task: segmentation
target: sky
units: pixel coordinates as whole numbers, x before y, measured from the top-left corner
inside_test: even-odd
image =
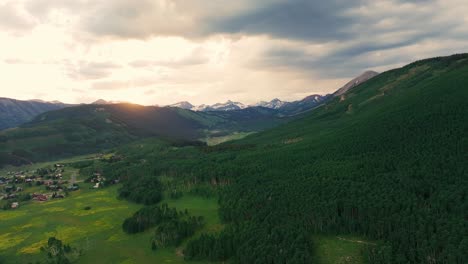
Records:
[[[468,1],[464,0],[254,0],[227,1],[223,0],[0,0],[0,96],[25,100],[29,99],[56,100],[68,103],[89,103],[101,98],[108,100],[130,102],[147,105],[165,105],[187,100],[195,104],[210,104],[232,100],[250,104],[275,98],[290,101],[300,99],[308,95],[331,93],[356,76],[367,70],[385,71],[424,58],[468,52]]]

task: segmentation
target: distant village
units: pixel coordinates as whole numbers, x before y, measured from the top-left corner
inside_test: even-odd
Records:
[[[4,175],[0,175],[0,203],[5,210],[12,209],[17,209],[21,204],[28,201],[45,202],[55,199],[61,199],[66,198],[69,193],[80,190],[80,186],[76,180],[76,175],[72,175],[69,180],[64,179],[65,166],[61,164],[56,164],[51,168],[42,168],[30,171],[9,171]],[[101,174],[96,172],[87,181],[94,184],[91,188],[97,189],[103,187],[105,179]]]
[[[119,184],[119,179],[107,180],[101,173],[96,171],[90,174],[86,175],[86,179],[77,182],[77,177],[78,173],[71,173],[67,170],[67,177],[65,177],[65,164],[56,163],[52,166],[41,168],[34,170],[25,170],[2,172],[0,174],[0,209],[9,210],[18,208],[23,204],[29,202],[46,202],[55,199],[64,199],[72,192],[79,191],[82,186],[78,184],[86,183],[87,188],[94,189],[100,189],[107,185]],[[98,159],[107,162],[112,162],[121,160],[123,156],[111,154],[98,154],[92,159]]]

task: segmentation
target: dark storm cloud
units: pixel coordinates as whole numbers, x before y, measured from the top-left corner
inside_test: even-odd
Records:
[[[318,20],[325,21],[337,19],[336,23],[324,23],[322,28],[309,27],[299,26],[300,21],[307,21],[308,18],[301,17],[302,11],[294,12],[295,16],[289,16],[292,20],[287,21],[290,32],[285,29],[276,26],[274,17],[276,12],[281,12],[282,8],[274,8],[262,11],[262,15],[250,18],[238,19],[239,23],[243,21],[243,26],[252,25],[246,32],[258,29],[262,26],[263,32],[278,37],[284,37],[301,41],[304,45],[270,47],[256,60],[252,62],[252,67],[257,68],[261,67],[279,70],[289,70],[293,69],[305,72],[314,73],[322,78],[336,78],[351,77],[363,70],[389,65],[409,62],[417,55],[398,53],[398,50],[429,41],[441,41],[453,39],[468,41],[468,34],[460,34],[460,25],[464,25],[463,17],[448,17],[438,9],[433,0],[416,0],[414,1],[385,1],[386,6],[372,6],[370,1],[353,2],[353,6],[349,5],[338,5],[338,1],[331,3],[324,3],[318,7],[302,1],[281,5],[286,9],[291,5],[295,6],[290,10],[303,10],[304,14],[311,13],[313,8],[318,8],[323,11],[330,11],[330,14],[322,13]],[[310,51],[309,43],[320,43],[333,46],[329,51],[317,52]],[[390,56],[371,56],[381,52],[394,53]],[[441,51],[448,54],[453,51]],[[283,16],[289,12],[283,11]],[[273,21],[268,24],[264,21]],[[267,29],[267,24],[272,26]]]
[[[355,22],[359,18],[347,17],[342,14],[343,11],[360,3],[362,1],[345,1],[341,0],[321,1],[312,0],[307,1],[303,0],[294,0],[276,3],[262,8],[251,10],[244,14],[233,17],[213,19],[210,23],[209,29],[214,32],[226,33],[265,34],[280,38],[298,39],[305,40],[317,40],[344,39],[350,37],[350,32],[345,31],[349,25]]]
[[[366,48],[357,53],[354,51],[348,54],[346,49],[341,50],[325,55],[321,55],[311,54],[298,46],[297,48],[283,48],[268,50],[257,60],[252,62],[251,67],[282,71],[298,71],[303,73],[316,75],[316,77],[327,79],[344,78],[349,78],[353,77],[367,69],[371,69],[385,65],[391,65],[400,63],[408,60],[407,54],[396,54],[392,56],[375,59],[371,59],[367,56],[363,56],[361,53],[369,52]],[[400,45],[395,44],[395,48]]]
[[[361,57],[372,52],[395,50],[415,44],[429,39],[450,38],[451,30],[461,23],[460,19],[444,17],[441,21],[435,20],[441,13],[434,0],[395,0],[380,1],[360,0],[356,1],[340,0],[321,1],[317,0],[286,0],[246,2],[248,7],[236,11],[202,12],[214,7],[223,8],[219,1],[196,1],[192,4],[177,0],[165,1],[133,0],[117,0],[96,6],[82,22],[83,28],[97,36],[125,38],[147,38],[151,36],[181,36],[187,38],[195,38],[208,37],[215,34],[236,34],[242,36],[266,35],[271,39],[294,41],[304,43],[304,47],[286,48],[279,47],[273,48],[266,44],[265,52],[252,62],[251,66],[289,70],[315,71],[322,76],[335,77],[351,76],[357,67],[365,69],[402,61],[399,55],[373,60]],[[159,66],[176,67],[203,64],[204,58],[193,58],[184,62],[168,61],[136,61],[131,65],[135,67]],[[337,47],[324,54],[312,56],[303,48],[311,43],[331,43]]]

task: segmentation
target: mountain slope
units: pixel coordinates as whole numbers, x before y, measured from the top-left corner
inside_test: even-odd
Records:
[[[250,136],[242,140],[215,147],[178,173],[192,173],[198,179],[232,183],[222,190],[220,215],[227,226],[218,236],[208,234],[190,242],[184,254],[189,259],[231,260],[235,263],[268,263],[273,259],[279,263],[310,263],[315,248],[308,238],[318,233],[345,234],[358,234],[373,242],[367,243],[364,257],[370,263],[465,263],[468,256],[466,213],[468,206],[468,185],[466,155],[468,144],[468,54],[419,61],[404,67],[383,73],[345,93],[345,98],[334,97],[327,103],[308,113],[306,117],[276,128]]]
[[[148,137],[158,137],[179,140],[195,140],[201,136],[199,129],[205,127],[197,121],[189,119],[180,114],[177,110],[169,108],[147,107],[129,104],[112,104],[110,105],[84,105],[43,113],[30,122],[23,125],[19,128],[8,130],[0,134],[0,148],[3,154],[4,163],[12,163],[11,160],[17,160],[13,163],[21,163],[25,161],[33,161],[93,152],[109,148],[141,138]]]
[[[48,111],[55,110],[67,107],[68,105],[58,102],[45,102],[36,100],[24,101],[6,98],[0,98],[0,130],[18,126],[26,122],[31,121],[35,117],[40,114]]]
[[[365,72],[359,76],[353,79],[342,87],[343,88],[338,89],[333,95],[336,96],[340,96],[344,94],[353,88],[365,82],[378,75],[380,73],[378,73],[374,71],[367,71]]]

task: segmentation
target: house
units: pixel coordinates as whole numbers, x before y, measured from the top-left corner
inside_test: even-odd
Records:
[[[42,194],[36,194],[36,193],[32,195],[33,199],[33,200],[40,201],[47,201],[48,199],[46,195]]]
[[[17,202],[13,202],[11,205],[11,209],[17,209],[19,207],[19,203]]]

